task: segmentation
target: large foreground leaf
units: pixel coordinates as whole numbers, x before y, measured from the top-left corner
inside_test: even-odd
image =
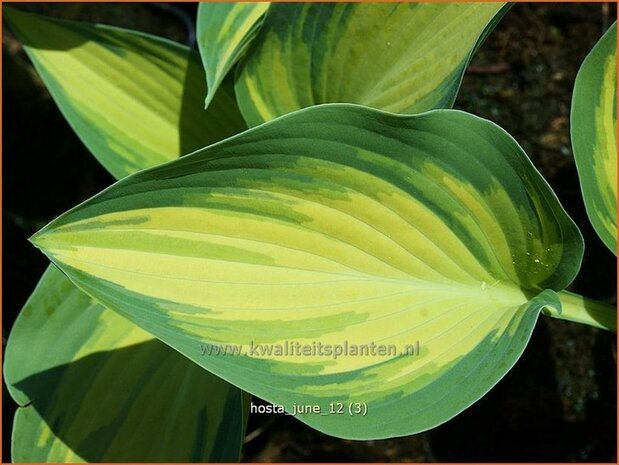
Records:
[[[260,32],[247,56],[236,86],[239,105],[248,124],[255,125],[291,111],[321,103],[342,102],[358,103],[385,110],[401,113],[416,113],[436,108],[444,108],[452,105],[471,54],[506,11],[505,3],[423,3],[275,3],[269,9]]]
[[[242,395],[239,390],[204,370],[118,314],[106,309],[79,290],[59,271],[52,267],[46,271],[35,292],[22,311],[10,335],[4,371],[9,391],[20,405],[14,423],[12,459],[18,462],[144,462],[171,461],[175,462],[238,461],[244,432]]]
[[[617,140],[617,117],[616,113],[617,81],[616,23],[614,23],[592,50],[585,60],[576,78],[571,111],[571,134],[573,149],[586,208],[589,218],[597,233],[609,249],[616,254],[617,248]]]
[[[157,37],[133,31],[106,26],[60,20],[27,13],[5,6],[3,10],[8,23],[23,45],[34,65],[63,114],[83,142],[105,167],[118,179],[139,169],[165,162],[244,130],[244,123],[230,92],[223,90],[216,95],[208,113],[204,113],[203,100],[206,90],[203,70],[198,54],[179,44]]]
[[[494,124],[459,111],[441,110],[415,116],[395,115],[353,105],[330,104],[303,110],[277,119],[177,161],[131,176],[53,221],[32,239],[78,286],[211,371],[254,394],[292,409],[294,402],[321,406],[323,414],[305,414],[298,417],[319,430],[342,437],[373,438],[410,434],[443,423],[479,398],[507,372],[523,351],[542,307],[560,305],[552,289],[563,289],[577,273],[583,250],[582,237],[538,172],[512,138]],[[367,415],[327,414],[331,402],[362,402]],[[366,356],[335,355],[336,347],[365,345]],[[386,345],[382,351],[368,355],[370,344]],[[232,344],[217,355],[221,344]]]
[[[198,4],[197,27],[198,44],[205,70],[208,89],[204,105],[208,107],[217,89],[226,75],[245,51],[258,30],[263,16],[269,7],[269,2],[206,2]]]

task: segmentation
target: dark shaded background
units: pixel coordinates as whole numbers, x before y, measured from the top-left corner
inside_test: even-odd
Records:
[[[513,370],[485,397],[451,421],[428,432],[408,437],[377,441],[346,441],[323,435],[288,416],[253,415],[250,419],[243,461],[585,461],[616,462],[616,335],[589,327],[542,317],[524,354]],[[516,138],[546,178],[584,234],[586,245],[585,260],[580,274],[571,289],[589,297],[616,303],[616,260],[594,233],[584,211],[569,139],[569,110],[574,77],[585,56],[616,16],[615,4],[516,4],[478,52],[466,74],[456,107],[496,121]],[[6,29],[3,33],[3,318],[3,347],[15,318],[47,265],[45,257],[30,246],[26,239],[51,219],[112,183],[112,178],[95,161],[68,126],[29,63],[18,42]],[[192,42],[196,4],[30,4],[23,8],[65,18],[107,23],[146,31],[184,42]],[[3,385],[3,461],[9,461],[10,435],[14,404]]]

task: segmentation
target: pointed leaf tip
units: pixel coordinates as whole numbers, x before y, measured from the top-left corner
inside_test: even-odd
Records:
[[[123,180],[52,222],[44,246],[77,285],[211,372],[256,395],[293,411],[293,404],[317,405],[326,413],[332,401],[368,403],[367,417],[303,414],[297,418],[324,432],[344,438],[373,439],[417,433],[446,421],[480,398],[512,367],[524,349],[543,306],[556,303],[555,293],[543,289],[561,289],[571,282],[579,267],[584,245],[576,227],[518,144],[497,125],[462,112],[444,109],[415,116],[402,116],[356,105],[328,104],[291,113],[173,162]],[[287,342],[311,347],[313,342],[332,347],[383,344],[394,349],[382,354],[329,356],[321,353],[277,355]],[[200,349],[227,346],[241,349],[240,354],[206,355]],[[421,349],[410,357],[402,352],[418,339]],[[272,352],[251,353],[251,346]]]

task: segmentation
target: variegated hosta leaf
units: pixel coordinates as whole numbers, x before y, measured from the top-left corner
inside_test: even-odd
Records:
[[[242,393],[218,378],[204,374],[202,369],[131,323],[92,301],[58,271],[50,266],[17,319],[9,337],[6,354],[5,377],[9,390],[18,404],[12,437],[13,460],[31,462],[96,461],[171,461],[238,460],[248,406],[237,405]],[[187,80],[203,87],[202,72],[196,57],[183,48],[159,39],[132,32],[92,25],[63,22],[24,13],[5,7],[9,21],[26,44],[27,50],[58,103],[78,134],[112,174],[119,176],[178,157],[182,152],[241,130],[243,124],[232,99],[221,91],[216,99],[217,105],[233,105],[227,113],[203,112],[199,101],[182,95],[182,83]],[[159,92],[159,101],[151,96],[141,102],[126,98],[134,89],[132,75],[138,84]],[[128,60],[122,67],[122,74],[102,69],[125,55]],[[99,96],[95,87],[85,88],[93,74],[98,73],[96,85],[108,94]],[[117,112],[124,107],[136,110],[137,119],[128,114],[120,121]],[[179,111],[183,114],[166,119],[162,108]],[[170,72],[163,81],[157,82],[163,72]],[[80,98],[84,100],[66,99],[69,94]],[[102,97],[110,104],[100,106]],[[169,59],[161,69],[159,61]],[[224,416],[222,406],[228,406]],[[45,32],[55,33],[46,38]]]
[[[571,136],[575,158],[586,208],[589,218],[597,233],[609,249],[616,254],[617,250],[617,139],[617,117],[616,113],[617,79],[616,22],[595,46],[585,60],[576,78],[571,111]]]
[[[436,108],[450,107],[453,103],[465,69],[473,52],[506,11],[505,3],[276,3],[269,8],[259,35],[243,63],[236,85],[237,96],[241,110],[248,124],[255,125],[286,113],[316,104],[336,102],[357,103],[398,113],[417,113]]]
[[[375,438],[411,434],[443,423],[479,398],[508,371],[524,349],[542,307],[560,305],[553,291],[569,284],[579,267],[584,245],[578,230],[516,142],[495,124],[459,111],[440,110],[416,116],[396,115],[354,105],[328,104],[292,113],[171,163],[129,177],[53,221],[31,240],[65,271],[79,287],[216,374],[250,392],[294,411],[293,403],[319,405],[323,412],[299,415],[301,420],[326,433],[348,438]],[[367,406],[367,415],[328,414],[332,402],[361,402]],[[332,356],[344,345],[367,345],[366,356]],[[367,356],[371,344],[385,344],[383,351]],[[214,354],[221,345],[230,344],[225,355]],[[401,355],[418,343],[417,355]],[[330,344],[332,355],[324,354]]]
[[[27,13],[5,6],[4,13],[10,27],[20,40],[38,72],[63,114],[85,145],[115,177],[120,178],[140,169],[168,161],[243,130],[245,126],[231,93],[224,90],[218,93],[206,115],[202,103],[206,89],[203,71],[198,54],[186,47],[168,40],[134,31],[100,25],[60,20]]]
[[[20,406],[15,417],[12,450],[13,460],[19,462],[161,462],[237,461],[244,433],[241,391],[207,372],[115,312],[106,309],[79,290],[55,267],[48,269],[20,315],[10,335],[4,372],[8,388]]]
[[[259,28],[263,16],[269,7],[269,2],[207,2],[198,4],[197,24],[196,24],[199,48],[205,70],[208,90],[205,101],[205,107],[208,107],[223,79],[244,52],[255,36]]]

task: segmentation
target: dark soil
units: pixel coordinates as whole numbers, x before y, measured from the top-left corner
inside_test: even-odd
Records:
[[[589,327],[543,317],[524,355],[514,368],[488,395],[451,421],[428,432],[414,436],[378,441],[346,441],[324,435],[287,416],[252,415],[244,452],[244,461],[345,461],[444,461],[577,461],[616,462],[616,335]],[[569,111],[574,78],[582,60],[617,14],[614,4],[516,4],[477,53],[464,80],[456,107],[495,121],[516,138],[545,177],[583,233],[587,245],[583,268],[572,289],[587,296],[616,303],[616,259],[594,234],[584,211],[569,140]],[[65,122],[33,70],[15,39],[6,30],[3,34],[3,291],[3,344],[18,313],[47,264],[46,259],[25,240],[50,219],[109,185],[113,180],[96,162]],[[27,8],[67,18],[101,22],[153,32],[183,42],[192,40],[185,21],[195,15],[195,4],[177,4],[170,9],[164,4],[85,5],[81,4],[27,5]],[[15,406],[3,387],[4,462],[9,460],[10,429]]]

